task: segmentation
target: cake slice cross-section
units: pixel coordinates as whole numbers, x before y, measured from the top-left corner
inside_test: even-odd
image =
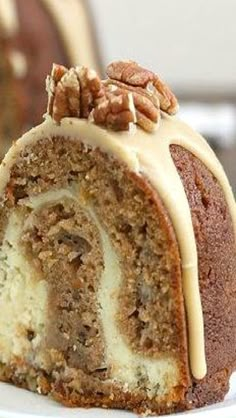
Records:
[[[230,375],[235,368],[236,322],[236,249],[235,244],[236,214],[234,197],[223,169],[205,140],[174,115],[178,109],[177,99],[166,84],[155,74],[130,61],[118,61],[107,66],[107,80],[101,80],[95,71],[82,66],[69,69],[55,64],[47,81],[48,107],[44,122],[21,137],[10,149],[0,167],[0,379],[51,397],[68,406],[95,406],[127,409],[146,414],[161,414],[190,409],[222,400],[228,390]]]

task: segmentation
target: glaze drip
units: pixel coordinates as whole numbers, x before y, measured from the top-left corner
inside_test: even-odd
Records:
[[[72,65],[77,65],[81,62],[90,67],[99,70],[99,65],[94,46],[94,41],[90,29],[91,25],[90,25],[88,13],[84,2],[76,0],[42,0],[42,2],[52,16],[53,20],[56,25],[62,40],[64,43],[69,60]],[[66,15],[68,19],[64,19]]]
[[[6,37],[10,37],[14,35],[18,30],[19,26],[19,24],[16,6],[15,0],[0,0],[0,24],[3,28],[4,34]]]

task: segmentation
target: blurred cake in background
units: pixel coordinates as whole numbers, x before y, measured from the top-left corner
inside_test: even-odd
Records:
[[[86,65],[90,66],[100,72],[100,66],[97,48],[93,34],[91,18],[86,1],[77,0],[0,0],[0,110],[0,159],[4,156],[12,141],[31,126],[40,122],[47,98],[43,87],[46,74],[48,73],[53,62],[61,62],[68,66],[77,65],[81,62]]]

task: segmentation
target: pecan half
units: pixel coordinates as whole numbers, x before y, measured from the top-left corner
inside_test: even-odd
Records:
[[[49,94],[48,108],[48,112],[58,124],[63,117],[78,117],[87,118],[94,107],[97,100],[104,95],[104,88],[100,79],[97,75],[96,72],[85,67],[80,67],[72,68],[69,70],[61,66],[54,65],[51,75],[47,80],[47,90]]]
[[[175,96],[170,89],[156,74],[151,71],[145,69],[135,62],[133,61],[118,61],[110,64],[107,68],[107,74],[110,79],[120,81],[128,85],[139,87],[146,89],[151,92],[155,89],[160,101],[160,109],[170,114],[175,114],[178,110],[178,102]]]
[[[66,67],[62,65],[59,65],[53,64],[52,73],[52,77],[55,83],[58,83],[67,71],[68,71]]]
[[[140,127],[149,132],[154,131],[158,125],[160,118],[160,105],[158,96],[150,93],[144,89],[140,87],[135,87],[127,85],[124,83],[114,80],[109,79],[104,81],[104,84],[115,94],[121,94],[127,92],[132,93],[134,106],[136,113],[136,122]]]
[[[84,67],[76,67],[76,71],[78,79],[80,83],[81,92],[80,99],[81,100],[80,107],[81,117],[87,118],[92,110],[96,105],[99,100],[104,96],[104,88],[102,83],[99,77],[95,71]]]
[[[109,78],[120,81],[126,84],[129,84],[133,86],[141,87],[145,88],[150,80],[153,78],[153,74],[151,71],[144,69],[135,62],[130,60],[125,61],[119,61],[113,62],[107,66],[106,72]]]
[[[48,104],[47,111],[51,116],[53,113],[53,107],[55,95],[55,90],[56,86],[66,72],[67,70],[65,66],[53,64],[51,75],[46,77],[46,90],[48,94]]]
[[[114,130],[129,130],[131,123],[136,123],[136,118],[135,111],[132,94],[127,92],[123,92],[119,92],[113,93],[106,93],[106,99],[99,104],[95,108],[92,113],[93,120],[97,124],[102,125]]]

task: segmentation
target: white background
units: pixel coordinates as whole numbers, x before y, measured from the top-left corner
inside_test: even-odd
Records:
[[[102,0],[90,0],[98,27],[99,41],[103,57],[105,63],[118,58],[132,58],[161,74],[175,89],[183,91],[204,92],[223,95],[236,95],[236,0]]]

